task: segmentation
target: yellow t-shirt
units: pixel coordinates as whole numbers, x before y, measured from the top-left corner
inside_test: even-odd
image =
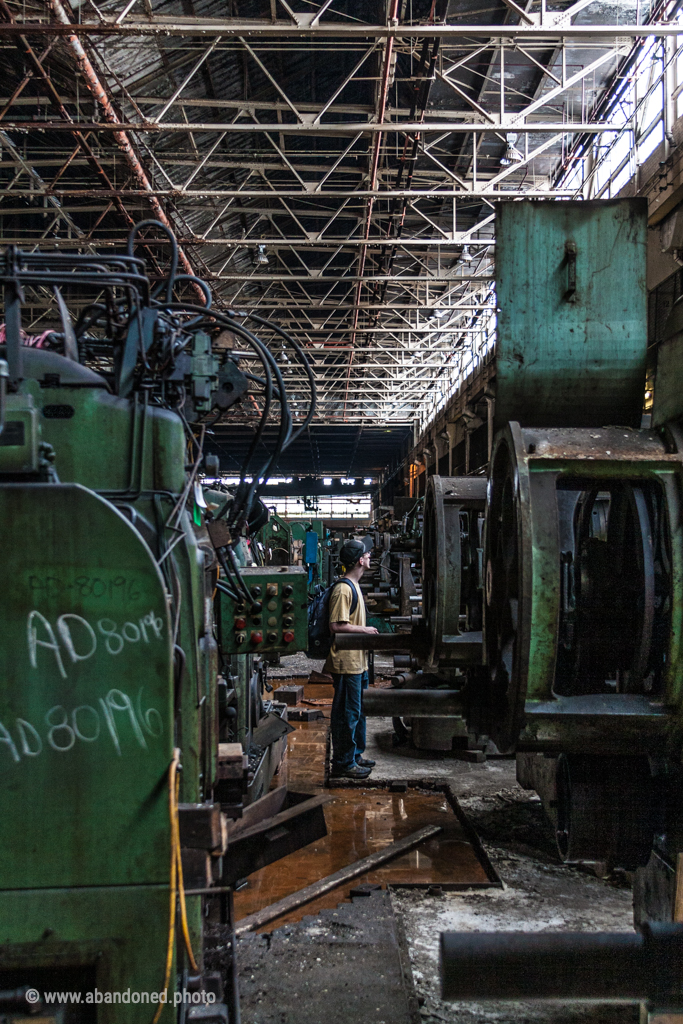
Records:
[[[359,586],[351,580],[335,585],[330,596],[329,607],[329,623],[350,623],[355,626],[366,626],[366,615],[364,599]],[[367,651],[351,650],[338,651],[334,641],[324,667],[325,672],[336,674],[359,674],[367,670],[368,664]],[[351,585],[355,588],[357,596],[357,606],[351,614],[351,607],[353,596]]]

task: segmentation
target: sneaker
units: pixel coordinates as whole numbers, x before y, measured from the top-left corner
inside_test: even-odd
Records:
[[[356,765],[362,768],[367,769],[371,769],[375,767],[376,763],[374,760],[361,757],[356,759]]]
[[[348,768],[333,768],[330,773],[331,778],[347,778],[359,780],[367,778],[372,771],[368,768],[361,767],[356,764]]]

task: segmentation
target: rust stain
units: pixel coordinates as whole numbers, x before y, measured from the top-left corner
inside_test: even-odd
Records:
[[[390,793],[385,789],[338,789],[336,799],[325,808],[328,836],[250,876],[246,887],[235,894],[236,920],[240,919],[378,850],[426,825],[435,824],[442,826],[442,833],[415,850],[378,869],[342,886],[318,900],[264,928],[268,931],[348,900],[349,889],[365,882],[387,884],[486,884],[489,880],[454,813],[441,793],[412,789],[405,793]],[[311,722],[292,723],[296,730],[288,736],[288,752],[275,784],[308,791],[323,791],[329,712],[325,708],[325,719]],[[315,686],[316,697],[322,688]]]

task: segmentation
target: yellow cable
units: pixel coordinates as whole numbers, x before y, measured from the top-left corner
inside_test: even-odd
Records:
[[[177,864],[178,890],[182,928],[184,940],[189,960],[192,968],[195,972],[199,971],[192,949],[188,926],[184,887],[178,814],[178,800],[179,778],[176,778],[175,801],[173,829],[173,835]]]
[[[175,805],[175,795],[177,771],[180,759],[180,752],[179,748],[174,748],[172,760],[169,769],[169,814],[171,830],[170,905],[168,943],[163,991],[167,993],[171,975],[175,937],[176,902],[177,892],[177,859],[174,838],[174,822],[176,818]],[[155,1013],[152,1024],[157,1024],[166,1003],[160,1002]]]

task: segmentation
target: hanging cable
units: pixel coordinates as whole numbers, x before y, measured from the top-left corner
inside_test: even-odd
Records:
[[[241,518],[247,518],[253,500],[260,492],[259,483],[262,479],[264,483],[280,455],[290,442],[292,421],[286,395],[286,391],[281,372],[274,358],[263,342],[243,325],[235,323],[235,319],[213,310],[207,313],[206,308],[190,303],[174,303],[167,303],[168,310],[202,313],[209,318],[225,325],[233,332],[244,338],[262,357],[263,365],[269,364],[275,378],[280,396],[281,411],[279,432],[274,451],[259,472],[252,475],[252,483],[242,500],[233,500],[229,525],[233,526]],[[231,503],[227,502],[215,517],[222,518]]]
[[[311,394],[311,400],[308,412],[303,422],[292,436],[289,443],[297,439],[308,426],[312,420],[317,408],[317,389],[315,379],[308,355],[298,341],[276,323],[268,321],[254,313],[240,313],[235,315],[243,316],[273,330],[291,345],[299,357],[308,377]]]
[[[188,924],[182,864],[182,852],[179,827],[179,805],[178,801],[180,780],[178,772],[176,772],[174,791],[174,804],[172,822],[173,841],[177,866],[177,883],[181,921],[181,926],[186,950],[190,965],[197,974],[199,970],[192,948]]]
[[[180,748],[174,748],[171,762],[168,773],[168,788],[169,814],[171,833],[170,880],[169,886],[170,894],[169,927],[163,990],[167,999],[172,968],[175,939],[177,888],[177,862],[173,834],[173,827],[175,800],[175,785],[177,772],[180,761]],[[160,1002],[153,1018],[152,1024],[157,1024],[166,1003]]]
[[[127,248],[127,253],[129,257],[133,257],[133,251],[136,237],[142,228],[149,227],[154,227],[165,232],[168,237],[171,244],[171,265],[168,275],[165,280],[166,290],[166,304],[172,302],[173,288],[176,277],[178,264],[178,248],[177,241],[174,234],[171,229],[160,221],[153,219],[148,219],[140,222],[132,227],[128,237]]]

